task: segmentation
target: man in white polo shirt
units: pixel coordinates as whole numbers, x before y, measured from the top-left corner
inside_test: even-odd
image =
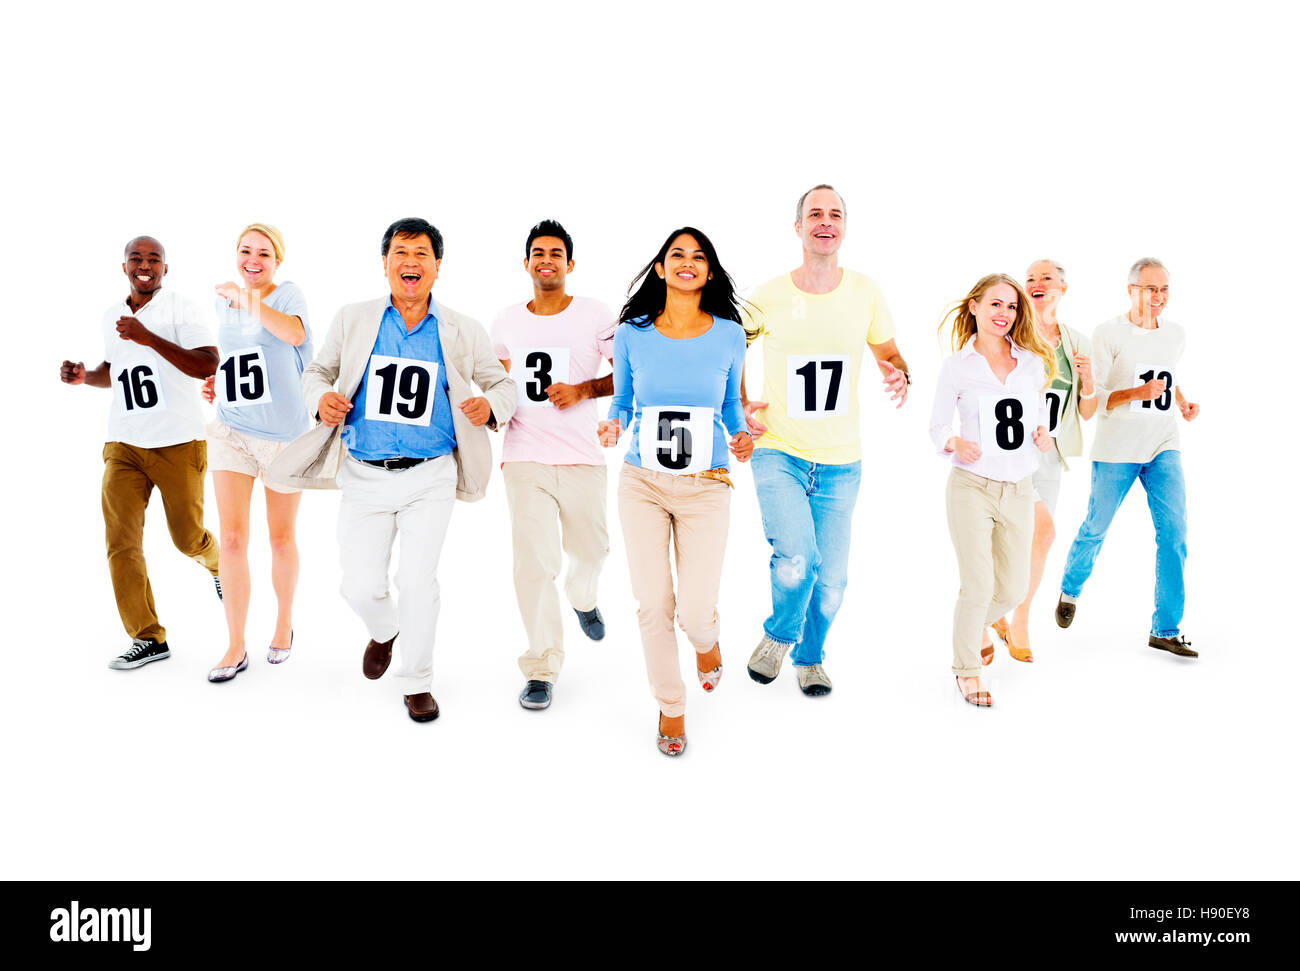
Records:
[[[155,239],[144,235],[127,243],[123,268],[131,290],[125,300],[110,307],[103,316],[104,362],[88,372],[83,362],[62,362],[61,381],[107,388],[114,392],[103,459],[102,500],[110,574],[121,619],[133,646],[110,663],[111,669],[133,669],[170,656],[165,634],[156,612],[143,552],[144,513],[154,487],[158,489],[172,540],[178,549],[208,570],[220,598],[217,540],[203,526],[204,477],[206,468],[206,444],[196,381],[214,375],[219,361],[217,348],[196,304],[161,286],[167,269],[164,247]]]
[[[1184,566],[1186,555],[1186,501],[1176,414],[1189,422],[1199,415],[1199,406],[1186,400],[1181,388],[1179,364],[1185,348],[1185,330],[1161,316],[1169,298],[1169,273],[1160,261],[1146,257],[1133,264],[1128,277],[1129,312],[1099,326],[1092,339],[1094,381],[1099,398],[1097,431],[1092,451],[1092,485],[1087,516],[1068,553],[1056,615],[1059,627],[1071,626],[1078,601],[1114,515],[1136,479],[1143,484],[1155,529],[1157,546],[1155,600],[1149,646],[1189,659],[1199,656],[1179,631],[1184,609]]]
[[[563,549],[570,561],[564,590],[586,636],[595,641],[605,637],[604,622],[596,603],[599,572],[609,550],[606,523],[606,466],[595,432],[598,417],[594,399],[613,394],[612,375],[596,377],[603,360],[610,360],[617,315],[601,301],[566,294],[566,276],[574,267],[572,238],[558,222],[544,219],[530,230],[525,247],[525,268],[533,279],[534,299],[503,309],[491,327],[495,353],[518,384],[518,406],[506,429],[502,457],[513,532],[515,590],[529,645],[518,663],[527,681],[518,699],[525,709],[548,708],[564,658],[560,605],[555,585]]]

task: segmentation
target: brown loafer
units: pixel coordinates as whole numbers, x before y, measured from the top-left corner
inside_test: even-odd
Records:
[[[1157,637],[1153,635],[1149,635],[1149,647],[1167,651],[1181,657],[1195,658],[1200,655],[1190,647],[1190,642],[1180,634],[1170,638]]]
[[[404,701],[408,710],[409,717],[413,720],[419,722],[431,721],[437,718],[439,714],[439,708],[431,693],[426,692],[418,694],[404,696]]]
[[[1076,603],[1064,600],[1064,594],[1062,594],[1058,602],[1055,612],[1055,618],[1059,627],[1064,628],[1068,628],[1071,624],[1074,618],[1076,610]]]
[[[378,642],[372,639],[368,643],[364,651],[362,668],[363,674],[367,679],[375,680],[380,678],[387,670],[391,661],[393,644],[397,635],[395,634],[393,638],[385,642]]]

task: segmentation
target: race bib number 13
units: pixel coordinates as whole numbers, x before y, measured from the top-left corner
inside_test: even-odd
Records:
[[[642,410],[638,434],[639,456],[644,469],[679,475],[689,475],[708,470],[712,466],[714,411],[711,407],[665,407],[647,407]]]
[[[846,414],[849,396],[849,355],[788,355],[787,360],[787,416],[793,418],[817,418]]]
[[[1016,452],[1030,440],[1038,419],[1037,402],[1033,395],[983,395],[979,399],[980,447],[984,453],[996,449],[1007,452]]]
[[[511,368],[518,386],[518,407],[534,407],[550,404],[545,389],[554,383],[569,384],[570,349],[563,347],[544,347],[511,349]]]
[[[1130,402],[1130,411],[1148,414],[1157,414],[1169,411],[1173,404],[1175,382],[1172,370],[1159,365],[1140,364],[1135,368],[1134,387],[1144,384],[1153,379],[1165,380],[1165,389],[1161,395],[1152,400],[1134,400]]]
[[[375,354],[371,356],[368,367],[365,419],[375,421],[383,421],[428,427],[433,413],[439,364],[435,362],[387,356]]]

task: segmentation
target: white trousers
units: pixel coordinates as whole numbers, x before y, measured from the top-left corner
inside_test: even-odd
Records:
[[[402,695],[431,692],[433,651],[440,600],[437,567],[455,499],[457,476],[455,458],[449,454],[401,471],[388,471],[347,458],[340,472],[339,540],[342,571],[341,594],[362,620],[370,637],[381,643],[399,634],[396,644],[396,670],[394,679]],[[394,539],[399,533],[402,540],[396,582],[400,598],[390,592],[389,567]]]

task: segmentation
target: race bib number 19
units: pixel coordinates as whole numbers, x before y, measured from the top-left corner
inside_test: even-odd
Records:
[[[272,403],[265,357],[261,347],[251,347],[241,350],[234,351],[224,359],[218,369],[216,384],[221,402],[229,407],[238,407]]]
[[[1030,440],[1038,419],[1037,402],[1033,395],[982,395],[979,400],[980,446],[983,453],[995,449],[1008,452],[1016,452]]]
[[[517,398],[519,407],[535,407],[549,404],[546,388],[555,383],[569,384],[570,350],[564,347],[544,347],[540,348],[520,348],[511,350],[511,366],[519,391]]]
[[[847,411],[849,392],[849,355],[788,355],[787,360],[787,416],[793,418],[817,418],[844,415]]]
[[[642,410],[638,434],[639,456],[644,469],[679,475],[689,475],[708,470],[712,466],[714,411],[711,407],[665,407],[647,407]]]
[[[1148,414],[1158,414],[1168,412],[1173,405],[1175,381],[1172,370],[1159,365],[1140,364],[1135,368],[1134,383],[1135,387],[1157,378],[1165,381],[1166,385],[1162,394],[1153,400],[1134,400],[1130,402],[1130,411]]]
[[[374,354],[370,357],[368,368],[365,419],[429,427],[434,408],[435,394],[439,363]]]

